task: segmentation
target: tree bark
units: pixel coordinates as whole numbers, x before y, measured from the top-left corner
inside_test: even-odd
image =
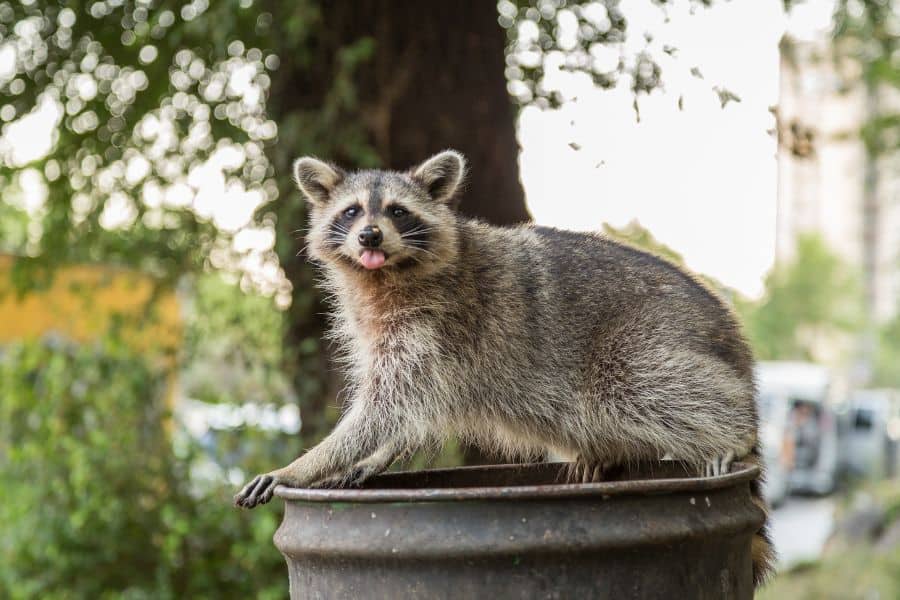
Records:
[[[463,213],[500,225],[519,223],[529,219],[518,174],[518,146],[516,138],[514,109],[506,89],[505,66],[506,33],[498,24],[495,2],[471,0],[464,2],[415,2],[403,3],[376,1],[358,3],[357,24],[371,29],[376,45],[373,69],[361,83],[360,92],[373,101],[365,112],[375,147],[384,164],[398,169],[412,166],[440,150],[451,148],[461,151],[468,159],[469,173],[460,208]]]

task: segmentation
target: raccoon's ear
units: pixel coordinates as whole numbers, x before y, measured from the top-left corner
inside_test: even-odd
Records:
[[[298,187],[313,204],[322,206],[329,201],[331,191],[344,179],[345,175],[344,171],[335,166],[311,157],[298,158],[294,163],[293,168],[294,180]]]
[[[451,150],[446,150],[433,156],[418,166],[412,169],[411,177],[423,185],[433,199],[440,201],[449,201],[460,186],[465,174],[465,159],[461,153]]]

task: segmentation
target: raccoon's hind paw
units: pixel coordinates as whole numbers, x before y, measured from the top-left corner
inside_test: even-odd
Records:
[[[706,461],[703,474],[706,477],[710,477],[724,475],[730,471],[730,467],[735,457],[735,453],[732,451],[725,452],[725,454]]]
[[[312,485],[313,488],[328,489],[347,488],[358,487],[368,479],[384,471],[385,469],[373,464],[360,463],[345,473],[327,478],[319,481]]]
[[[329,477],[315,482],[309,486],[312,489],[336,489],[346,487],[343,476],[336,476]]]
[[[613,463],[604,461],[589,461],[579,457],[573,462],[568,464],[565,470],[564,477],[567,483],[595,483],[604,481],[606,477],[615,466]]]

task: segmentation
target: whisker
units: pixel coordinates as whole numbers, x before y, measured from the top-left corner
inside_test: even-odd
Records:
[[[433,228],[426,228],[422,229],[416,229],[401,233],[400,237],[403,238],[429,233],[435,229]]]
[[[435,253],[426,249],[426,248],[412,245],[410,248],[415,251],[434,257],[436,259],[441,258]]]

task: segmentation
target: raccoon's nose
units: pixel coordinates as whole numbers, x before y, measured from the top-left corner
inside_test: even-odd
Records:
[[[378,247],[383,240],[383,235],[379,227],[370,225],[363,228],[358,235],[359,242],[363,247],[372,248]]]

